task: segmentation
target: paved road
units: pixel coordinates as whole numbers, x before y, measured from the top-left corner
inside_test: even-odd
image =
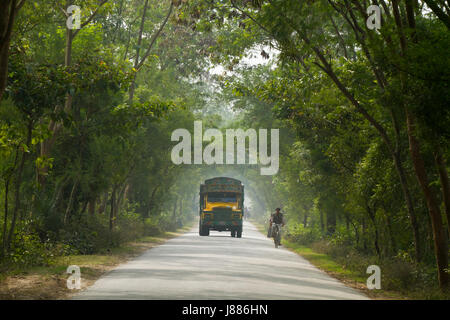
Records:
[[[231,238],[229,232],[211,232],[209,237],[199,237],[197,227],[179,237],[169,240],[163,245],[153,248],[131,261],[119,266],[99,279],[95,284],[73,298],[76,299],[255,299],[368,299],[364,295],[344,285],[313,266],[303,258],[283,248],[275,249],[272,242],[262,234],[249,222],[245,222],[242,238]]]

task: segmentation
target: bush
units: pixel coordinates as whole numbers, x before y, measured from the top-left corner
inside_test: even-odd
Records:
[[[311,248],[315,251],[319,253],[329,254],[330,250],[330,244],[327,240],[323,239],[322,239],[311,244]]]
[[[87,217],[77,221],[72,221],[70,224],[60,231],[60,240],[64,245],[68,245],[74,250],[81,254],[92,254],[98,252],[102,249],[114,246],[119,242],[117,235],[110,233],[107,223],[101,221],[99,217]]]
[[[338,246],[343,247],[341,246],[347,247],[351,246],[354,244],[355,240],[345,229],[343,230],[339,230],[339,228],[338,228],[330,240],[330,241],[334,246]]]
[[[52,263],[54,255],[51,244],[41,241],[37,234],[26,232],[22,229],[18,229],[15,234],[15,237],[11,247],[11,251],[7,254],[7,259],[14,264],[19,265],[22,267],[37,266],[47,266]]]
[[[146,218],[144,222],[144,231],[145,235],[150,236],[154,236],[159,235],[163,233],[163,231],[157,220],[152,218]]]
[[[395,257],[389,258],[385,258],[381,261],[376,257],[363,254],[354,248],[341,244],[337,241],[323,239],[309,244],[313,251],[328,255],[335,261],[344,268],[355,272],[362,277],[367,277],[366,270],[369,265],[377,265],[381,268],[382,289],[389,290],[404,291],[421,290],[428,291],[435,286],[437,281],[436,270],[434,266],[424,265],[417,266],[410,261],[409,255],[401,254]]]
[[[413,265],[405,261],[396,258],[392,259],[383,261],[383,263],[380,267],[382,271],[382,283],[383,289],[392,290],[403,290],[412,288],[416,285],[414,267]]]
[[[422,264],[415,264],[413,258],[414,252],[413,248],[398,251],[396,256],[390,257],[385,256],[381,259],[377,256],[368,254],[361,251],[354,247],[353,240],[348,236],[338,230],[332,237],[322,237],[319,230],[312,228],[305,229],[302,224],[291,223],[285,233],[285,238],[290,241],[310,247],[315,252],[325,254],[330,257],[343,268],[354,272],[362,278],[368,278],[366,271],[368,266],[373,265],[378,265],[381,270],[381,285],[383,290],[389,290],[408,293],[408,294],[415,293],[417,297],[431,299],[441,299],[447,297],[440,292],[436,287],[437,279],[437,273],[435,265],[427,261],[422,262]]]
[[[320,233],[313,228],[304,228],[302,223],[291,223],[287,225],[287,229],[285,232],[284,237],[289,241],[304,245],[308,245],[320,239]]]
[[[311,248],[316,252],[322,253],[328,255],[334,259],[338,264],[342,265],[344,269],[348,269],[356,272],[361,275],[365,276],[367,267],[372,264],[376,264],[373,259],[360,253],[352,247],[343,245],[338,245],[331,240],[322,239],[311,244]]]
[[[145,224],[137,213],[135,213],[133,209],[129,208],[128,210],[124,210],[118,217],[114,231],[118,241],[117,245],[119,245],[126,242],[133,241],[145,235]]]

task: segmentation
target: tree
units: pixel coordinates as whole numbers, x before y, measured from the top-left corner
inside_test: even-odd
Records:
[[[0,100],[2,99],[7,82],[8,70],[9,49],[15,21],[17,15],[22,6],[25,4],[26,0],[4,0],[0,5]]]

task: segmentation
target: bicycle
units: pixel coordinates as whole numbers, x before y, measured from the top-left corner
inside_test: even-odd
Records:
[[[272,236],[274,240],[275,248],[278,248],[279,244],[280,246],[281,238],[281,228],[282,224],[279,224],[273,223],[272,228]]]

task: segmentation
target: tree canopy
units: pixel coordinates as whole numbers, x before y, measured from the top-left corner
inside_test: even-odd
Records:
[[[450,152],[450,7],[446,0],[319,0],[315,1],[283,0],[130,0],[68,0],[64,2],[37,0],[5,0],[0,6],[0,235],[2,264],[45,264],[59,245],[88,255],[153,232],[176,229],[198,214],[198,189],[201,182],[217,175],[241,179],[246,187],[251,217],[263,222],[276,207],[282,207],[288,219],[287,239],[308,245],[321,244],[331,253],[360,267],[356,260],[377,262],[392,273],[392,287],[407,287],[407,282],[449,290],[450,185],[448,176]],[[179,127],[192,131],[195,120],[201,120],[207,128],[280,129],[280,170],[273,176],[260,175],[256,165],[175,165],[171,160],[171,133]],[[81,8],[80,29],[70,29],[67,24],[71,4]],[[374,29],[367,24],[370,4],[381,9],[380,28]],[[399,265],[408,267],[407,275],[401,274]]]

